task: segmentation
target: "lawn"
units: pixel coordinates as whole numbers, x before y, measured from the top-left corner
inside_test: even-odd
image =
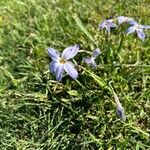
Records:
[[[150,149],[150,64],[150,30],[145,31],[147,36],[144,42],[133,34],[127,36],[124,30],[119,27],[109,34],[103,30],[98,31],[98,25],[107,18],[116,18],[121,15],[131,17],[141,24],[150,25],[150,0],[93,0],[89,1],[85,0],[0,0],[0,150],[101,150],[105,149],[111,150],[115,149],[120,150],[141,150]],[[78,53],[72,61],[76,66],[79,76],[75,81],[69,75],[64,74],[61,82],[56,81],[55,75],[49,71],[49,64],[51,61],[47,51],[48,46],[62,52],[65,48],[75,44],[79,44],[81,52]],[[96,48],[100,48],[101,52],[100,56],[95,60],[98,65],[95,70],[83,62],[83,58],[90,56],[87,54]],[[126,118],[125,122],[117,116],[113,90],[124,108]]]

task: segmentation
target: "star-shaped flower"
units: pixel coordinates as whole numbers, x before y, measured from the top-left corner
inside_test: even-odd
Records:
[[[99,25],[99,28],[100,30],[106,28],[106,29],[109,33],[111,30],[111,28],[113,28],[117,27],[117,25],[113,23],[113,19],[109,19],[104,21]]]
[[[83,61],[94,68],[98,67],[97,66],[96,61],[95,63],[95,59],[100,55],[100,49],[98,48],[94,50],[91,57],[85,58],[83,58]]]
[[[144,29],[150,29],[150,26],[145,25],[141,25],[136,22],[137,21],[132,21],[131,23],[132,27],[131,25],[127,30],[127,35],[132,33],[136,33],[141,40],[144,41],[145,37]]]
[[[72,58],[78,53],[79,49],[79,45],[76,45],[68,47],[62,52],[61,56],[59,52],[52,48],[48,48],[48,53],[52,60],[52,62],[50,64],[50,71],[56,75],[56,79],[59,81],[63,80],[62,79],[62,76],[65,70],[73,79],[76,79],[78,77],[78,73],[74,66],[72,62],[68,61]]]

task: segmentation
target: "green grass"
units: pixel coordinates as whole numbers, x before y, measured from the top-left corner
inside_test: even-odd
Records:
[[[136,39],[133,35],[125,36],[116,31],[107,38],[104,32],[99,32],[97,29],[100,22],[113,14],[116,17],[120,15],[131,16],[141,23],[150,25],[150,21],[149,17],[150,11],[150,0],[109,0],[106,2],[102,0],[92,0],[88,2],[87,0],[22,0],[1,0],[0,3],[0,149],[3,150],[63,150],[93,150],[110,149],[127,150],[125,149],[139,150],[150,149],[149,132],[150,134],[150,68],[150,38],[147,38],[144,43],[140,39]],[[82,50],[91,51],[98,46],[102,52],[101,56],[98,61],[99,65],[98,69],[94,71],[90,68],[86,69],[78,67],[80,76],[77,80],[72,80],[69,76],[64,75],[62,83],[55,82],[55,78],[49,71],[49,64],[50,60],[45,49],[50,46],[55,48],[62,52],[65,47],[78,43]],[[110,81],[126,112],[127,120],[123,123],[116,115],[116,111],[113,94],[108,88]],[[79,53],[75,58],[78,64],[85,66],[81,61],[86,54]],[[146,32],[150,35],[150,31]]]

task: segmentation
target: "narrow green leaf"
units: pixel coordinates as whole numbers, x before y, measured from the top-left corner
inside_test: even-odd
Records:
[[[85,28],[80,19],[77,15],[74,15],[74,18],[77,24],[80,28],[87,36],[95,45],[97,45],[93,37],[90,33],[91,32],[87,32],[89,31]]]

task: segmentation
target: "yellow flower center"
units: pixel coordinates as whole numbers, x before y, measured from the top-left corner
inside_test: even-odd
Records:
[[[61,57],[59,61],[61,64],[65,64],[67,62],[62,58]]]

